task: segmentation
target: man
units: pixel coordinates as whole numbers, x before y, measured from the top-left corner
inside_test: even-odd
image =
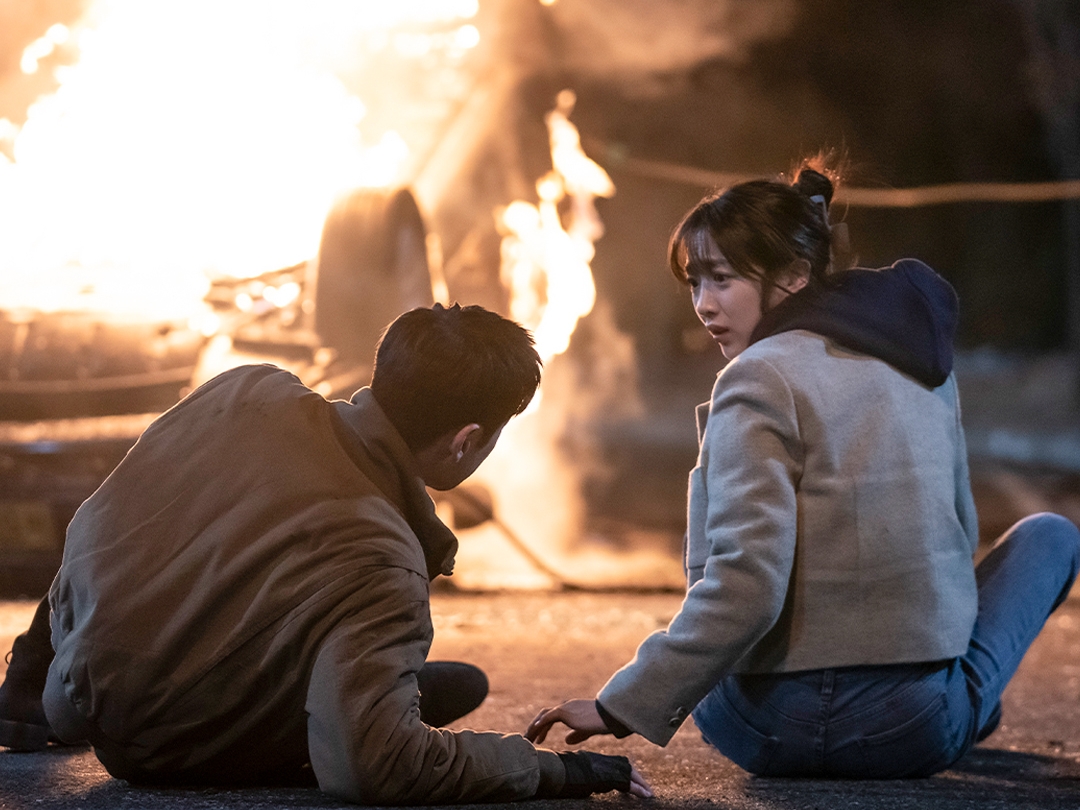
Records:
[[[0,689],[0,745],[48,732],[65,741],[88,740],[111,775],[131,781],[206,784],[268,783],[313,778],[327,794],[368,805],[473,802],[578,795],[617,789],[650,796],[647,785],[624,758],[536,749],[521,736],[433,729],[475,708],[487,692],[482,672],[466,665],[424,665],[431,638],[429,581],[451,571],[458,541],[438,519],[425,487],[448,490],[467,478],[491,452],[506,421],[526,408],[539,382],[540,362],[526,330],[480,307],[436,307],[408,312],[390,325],[378,347],[371,385],[344,402],[329,402],[274,366],[243,366],[212,379],[154,422],[69,525],[63,563],[49,594],[53,656],[41,642],[44,607],[14,648],[7,681]],[[42,662],[50,659],[43,694],[44,719],[33,698],[41,693]]]

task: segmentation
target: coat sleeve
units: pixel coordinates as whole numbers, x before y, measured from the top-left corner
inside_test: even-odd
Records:
[[[957,516],[969,542],[973,555],[977,549],[979,541],[979,532],[976,508],[971,487],[968,456],[964,429],[962,423],[959,393],[954,374],[950,378],[955,394],[956,431],[955,484],[956,488],[955,501]]]
[[[667,629],[650,635],[640,646],[634,659],[610,679],[597,697],[604,708],[630,728],[655,743],[665,745],[700,700],[776,622],[782,611],[793,564],[796,540],[796,482],[801,470],[801,447],[794,399],[783,377],[766,361],[740,359],[727,367],[718,380],[701,450],[699,472],[704,481],[704,503],[691,503],[689,544],[706,550],[703,576],[690,587],[681,607]]]
[[[316,658],[307,695],[308,745],[312,768],[323,791],[345,800],[370,805],[430,804],[512,800],[533,797],[540,786],[542,768],[561,767],[554,753],[534,748],[523,736],[435,729],[421,722],[416,674],[426,659],[430,636],[426,580],[417,573],[399,568],[380,568],[363,585],[363,593],[380,595],[367,599],[329,633]]]

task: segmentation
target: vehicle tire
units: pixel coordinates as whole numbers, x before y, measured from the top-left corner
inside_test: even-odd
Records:
[[[432,305],[433,298],[426,246],[426,229],[415,199],[409,190],[364,190],[351,192],[335,205],[326,219],[317,256],[311,264],[313,271],[308,283],[313,283],[314,328],[322,344],[336,350],[340,356],[370,362],[382,331],[397,315],[416,307]]]

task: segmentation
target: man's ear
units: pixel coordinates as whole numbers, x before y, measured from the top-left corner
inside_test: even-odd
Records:
[[[470,423],[459,429],[454,435],[451,441],[450,450],[452,457],[459,462],[473,447],[483,445],[483,428],[478,423]]]
[[[804,258],[797,258],[788,267],[784,269],[777,280],[777,285],[789,293],[796,293],[807,285],[810,275],[810,262]]]

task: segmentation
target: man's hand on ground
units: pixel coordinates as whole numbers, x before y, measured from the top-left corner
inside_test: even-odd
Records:
[[[553,725],[560,722],[569,727],[572,731],[565,738],[566,743],[571,744],[579,743],[595,735],[610,733],[610,730],[597,711],[593,700],[576,699],[565,702],[557,707],[543,709],[530,724],[525,733],[525,737],[536,744],[542,743]]]
[[[607,755],[589,751],[576,751],[557,754],[565,767],[565,782],[558,794],[557,798],[581,798],[597,793],[604,793],[615,790],[628,793],[643,798],[650,798],[654,795],[644,778],[625,756]]]

